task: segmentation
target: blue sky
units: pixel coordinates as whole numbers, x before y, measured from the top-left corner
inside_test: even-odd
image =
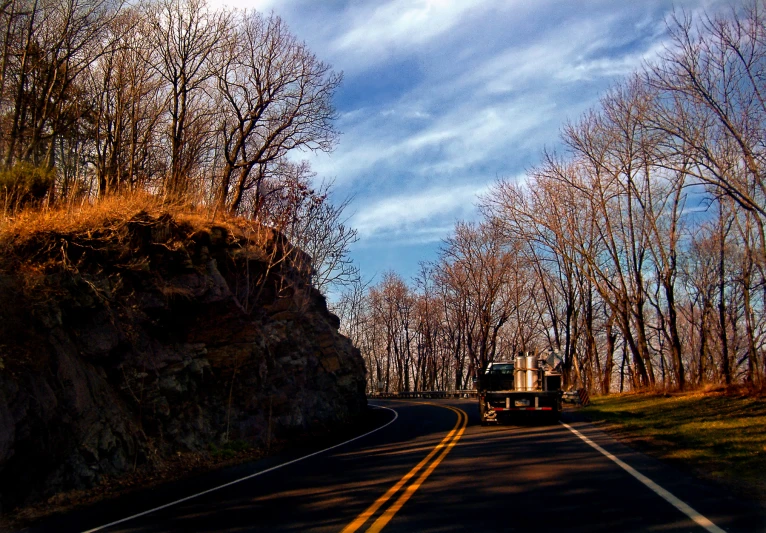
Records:
[[[665,20],[675,7],[690,12],[726,10],[727,3],[713,0],[559,1],[531,0],[227,0],[228,5],[273,12],[284,19],[295,35],[306,43],[318,57],[344,73],[344,81],[335,98],[341,141],[332,154],[306,155],[320,178],[334,180],[337,197],[354,196],[348,214],[360,237],[351,253],[365,280],[391,269],[408,279],[417,272],[419,261],[436,259],[442,240],[449,235],[456,221],[475,219],[477,195],[485,193],[498,178],[522,179],[526,170],[538,163],[543,147],[556,148],[560,126],[594,106],[608,87],[661,52],[665,41]]]

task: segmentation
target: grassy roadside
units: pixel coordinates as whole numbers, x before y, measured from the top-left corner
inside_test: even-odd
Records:
[[[626,441],[636,449],[693,471],[700,476],[716,480],[740,494],[766,503],[766,398],[721,392],[697,392],[678,394],[640,394],[616,395],[594,398],[590,406],[582,409],[581,413],[612,435]]]

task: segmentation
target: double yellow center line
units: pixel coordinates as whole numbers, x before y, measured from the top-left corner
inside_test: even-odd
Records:
[[[428,477],[454,446],[461,437],[467,425],[468,417],[464,410],[444,405],[437,405],[451,410],[457,414],[458,418],[455,426],[439,444],[421,461],[352,522],[342,530],[342,533],[353,533],[363,526],[368,520],[422,470],[420,474],[415,481],[408,485],[395,502],[382,512],[367,530],[367,533],[376,533],[381,531]]]

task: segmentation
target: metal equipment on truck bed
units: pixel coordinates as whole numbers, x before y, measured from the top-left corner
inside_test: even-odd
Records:
[[[560,358],[556,352],[545,352],[535,355],[528,353],[520,353],[513,361],[489,363],[483,374],[478,376],[477,383],[480,416],[482,425],[494,423],[524,414],[531,414],[557,420],[561,412],[562,400]]]

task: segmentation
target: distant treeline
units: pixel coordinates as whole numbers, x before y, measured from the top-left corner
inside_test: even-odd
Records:
[[[355,286],[337,305],[346,331],[361,349],[370,369],[369,387],[393,391],[466,388],[488,362],[523,352],[557,348],[563,356],[566,384],[600,393],[647,389],[681,389],[712,384],[747,384],[763,388],[766,378],[766,233],[766,1],[734,7],[722,16],[676,14],[668,21],[669,43],[660,57],[603,95],[599,106],[561,129],[562,153],[546,152],[524,181],[501,180],[480,200],[482,221],[457,225],[435,264],[425,264],[411,287],[393,272],[374,287]]]
[[[357,234],[343,225],[342,208],[328,202],[329,183],[312,189],[313,175],[307,163],[296,163],[285,156],[295,149],[330,151],[337,142],[332,98],[342,78],[291,34],[279,17],[253,11],[212,9],[201,0],[2,0],[0,7],[0,201],[6,216],[30,206],[74,206],[110,195],[143,191],[159,197],[204,206],[214,216],[245,216],[284,230],[297,244],[326,260],[317,277],[326,283],[355,277],[347,255],[347,246]],[[322,238],[324,250],[310,249]]]

